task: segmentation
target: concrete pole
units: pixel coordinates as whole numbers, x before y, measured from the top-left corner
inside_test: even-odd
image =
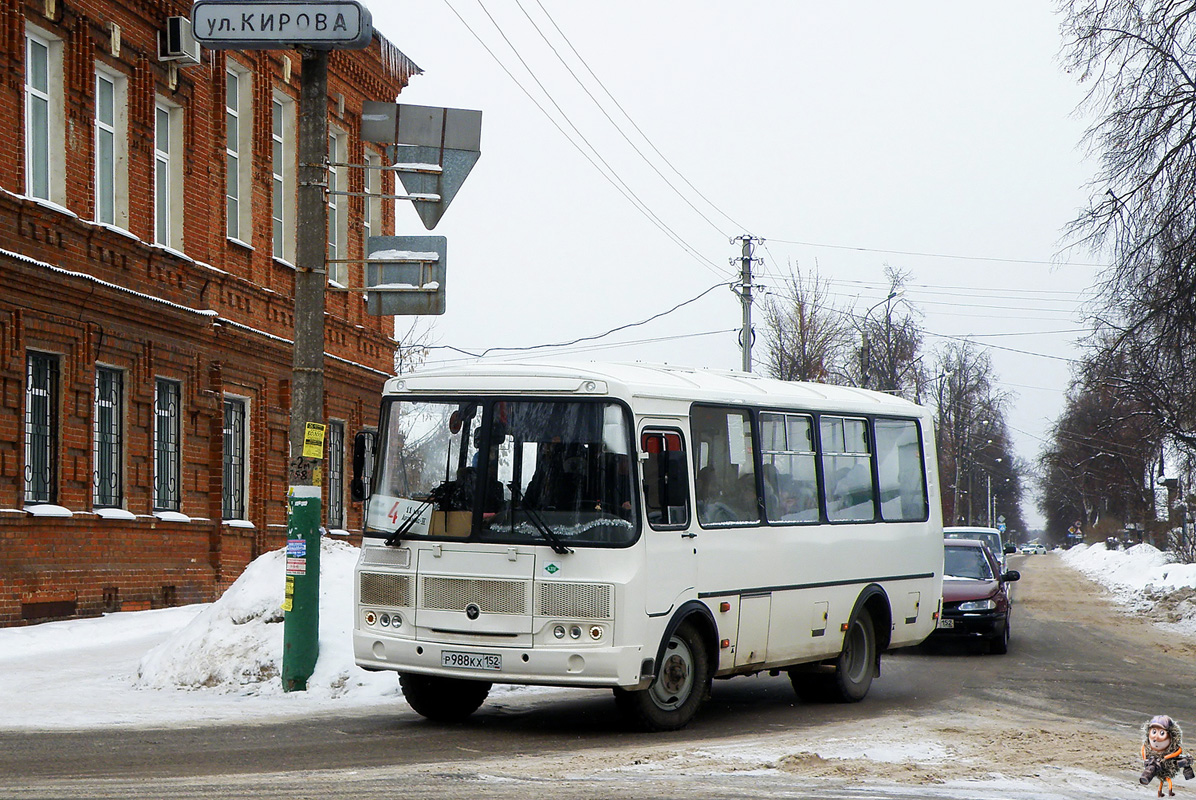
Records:
[[[742,239],[741,262],[741,289],[740,294],[742,306],[742,371],[748,373],[752,372],[752,360],[751,356],[752,342],[752,320],[751,316],[752,298],[752,279],[751,270],[754,238],[744,235]]]
[[[288,477],[288,542],[282,679],[284,691],[305,691],[318,656],[319,596],[319,568],[324,409],[324,324],[327,236],[327,157],[328,147],[327,99],[328,50],[303,50],[298,138],[297,240],[294,297],[294,334]]]

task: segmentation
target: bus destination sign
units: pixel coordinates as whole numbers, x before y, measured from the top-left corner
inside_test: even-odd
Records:
[[[328,50],[335,49],[363,49],[369,45],[373,33],[371,13],[355,0],[323,0],[319,2],[290,2],[283,0],[256,0],[248,3],[225,0],[197,0],[192,7],[192,36],[209,49],[287,49],[298,47]]]

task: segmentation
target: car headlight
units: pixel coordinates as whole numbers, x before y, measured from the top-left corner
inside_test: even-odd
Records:
[[[989,599],[964,602],[959,605],[959,611],[977,611],[994,610],[997,606],[996,602],[991,598]]]

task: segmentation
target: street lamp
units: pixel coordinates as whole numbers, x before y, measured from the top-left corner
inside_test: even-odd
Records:
[[[892,289],[886,297],[866,310],[863,316],[861,356],[861,376],[864,388],[869,388],[869,370],[871,362],[871,356],[869,343],[868,326],[870,315],[875,309],[892,301],[900,293]],[[883,391],[885,387],[878,387]],[[897,387],[889,387],[894,389]]]

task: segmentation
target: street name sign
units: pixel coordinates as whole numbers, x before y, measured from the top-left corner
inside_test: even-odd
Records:
[[[363,49],[369,45],[373,34],[371,13],[355,0],[323,0],[319,2],[288,2],[284,0],[256,0],[249,2],[237,2],[233,0],[197,0],[191,8],[192,36],[209,49],[288,49],[303,47],[322,50],[341,49]]]

